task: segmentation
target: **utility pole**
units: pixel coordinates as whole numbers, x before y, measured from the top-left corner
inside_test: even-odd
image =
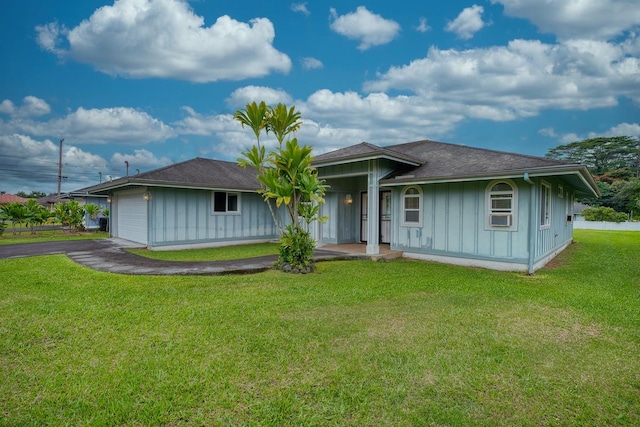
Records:
[[[59,201],[61,197],[61,193],[62,171],[62,150],[64,139],[63,137],[59,142],[59,158],[58,173],[57,194],[57,200]]]

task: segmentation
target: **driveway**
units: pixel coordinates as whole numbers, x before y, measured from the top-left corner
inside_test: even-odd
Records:
[[[214,275],[255,273],[271,269],[278,255],[272,255],[245,259],[218,261],[205,261],[191,262],[154,260],[127,252],[125,248],[140,247],[140,245],[120,239],[105,239],[47,242],[27,243],[11,245],[0,245],[0,259],[56,254],[65,254],[75,262],[95,270],[122,274],[145,275]],[[315,256],[317,261],[358,258],[358,256],[333,251],[321,250],[316,250]]]

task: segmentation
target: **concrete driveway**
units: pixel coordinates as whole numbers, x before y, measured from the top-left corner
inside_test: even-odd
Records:
[[[255,273],[271,269],[278,256],[273,255],[244,259],[220,261],[202,261],[194,262],[154,260],[127,252],[127,248],[142,247],[135,243],[120,239],[105,239],[47,242],[27,243],[11,245],[0,245],[0,259],[56,254],[65,254],[74,261],[95,270],[123,274],[148,275],[214,275]],[[358,256],[333,251],[317,250],[315,254],[317,261],[358,258]]]

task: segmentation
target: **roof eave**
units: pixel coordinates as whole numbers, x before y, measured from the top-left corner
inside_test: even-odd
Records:
[[[415,185],[472,181],[481,179],[485,180],[513,178],[522,178],[526,172],[531,177],[539,177],[557,175],[577,175],[584,184],[587,193],[591,193],[597,197],[600,197],[600,192],[593,178],[584,165],[555,165],[536,168],[532,168],[508,171],[501,173],[492,173],[430,178],[420,177],[394,178],[380,180],[380,186],[385,187],[413,184]]]
[[[119,183],[114,182],[115,185],[108,185],[88,192],[92,194],[103,194],[126,187],[140,186],[151,187],[177,188],[203,190],[220,190],[227,191],[250,192],[256,192],[258,188],[240,187],[229,188],[222,186],[189,183],[187,182],[163,181],[138,179],[128,179]]]

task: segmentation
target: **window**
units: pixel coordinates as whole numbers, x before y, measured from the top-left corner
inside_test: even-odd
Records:
[[[408,187],[402,194],[402,225],[407,226],[420,226],[421,224],[422,192],[416,187]]]
[[[541,188],[540,197],[540,227],[549,227],[551,219],[551,186],[543,181]]]
[[[236,214],[240,212],[239,199],[239,193],[221,192],[213,192],[213,213],[215,214],[232,213]]]
[[[488,209],[487,216],[487,227],[499,229],[513,229],[516,225],[516,212],[517,188],[511,180],[492,181],[487,187],[487,205]]]

